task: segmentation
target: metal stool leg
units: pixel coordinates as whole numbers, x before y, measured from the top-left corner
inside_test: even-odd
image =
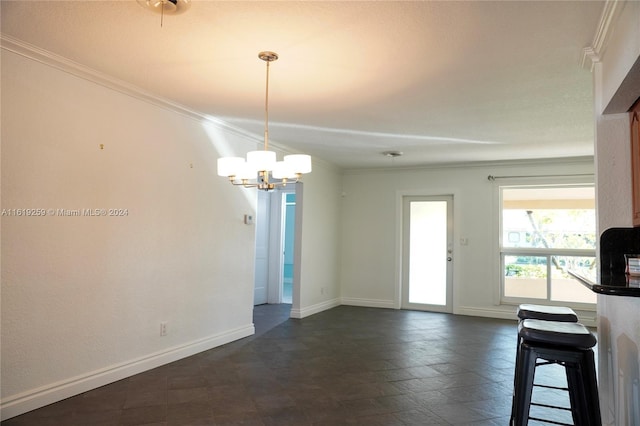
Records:
[[[526,343],[520,345],[518,356],[517,365],[520,367],[516,373],[516,380],[513,405],[512,424],[515,426],[526,426],[528,422],[535,375],[536,362],[537,356]]]
[[[583,360],[582,371],[585,393],[586,391],[587,405],[587,410],[590,421],[589,425],[600,426],[602,424],[600,407],[599,402],[599,396],[597,384],[596,370],[593,350],[585,351],[585,357]]]

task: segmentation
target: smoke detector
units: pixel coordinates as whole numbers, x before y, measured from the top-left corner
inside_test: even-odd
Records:
[[[403,155],[403,152],[401,151],[386,151],[381,154],[387,157],[394,158],[399,157]]]

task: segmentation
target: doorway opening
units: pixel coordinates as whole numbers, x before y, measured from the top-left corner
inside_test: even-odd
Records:
[[[254,306],[266,304],[288,304],[293,305],[296,292],[296,269],[299,257],[299,244],[301,227],[299,226],[300,198],[301,185],[295,184],[269,192],[259,192],[258,197],[258,203],[256,219],[255,285],[254,292]]]

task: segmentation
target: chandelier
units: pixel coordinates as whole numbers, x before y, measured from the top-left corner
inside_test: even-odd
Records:
[[[284,156],[283,161],[277,161],[276,152],[268,150],[268,110],[269,88],[269,63],[278,59],[278,55],[272,51],[259,52],[258,58],[266,62],[266,84],[265,107],[264,140],[264,150],[251,151],[247,153],[246,160],[241,157],[222,157],[217,160],[217,174],[228,178],[231,184],[251,188],[256,188],[260,190],[271,191],[280,186],[284,186],[288,183],[295,183],[299,181],[302,174],[309,173],[312,169],[310,156],[301,154],[289,155]]]

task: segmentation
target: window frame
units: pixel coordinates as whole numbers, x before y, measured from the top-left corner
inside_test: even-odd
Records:
[[[551,256],[560,256],[591,257],[597,259],[597,247],[590,249],[568,249],[529,247],[503,247],[503,190],[517,188],[548,188],[595,187],[593,180],[563,178],[545,179],[520,179],[522,178],[495,183],[497,195],[497,250],[499,286],[499,303],[505,305],[517,305],[525,303],[543,304],[561,306],[568,306],[574,309],[585,311],[596,311],[596,303],[588,303],[551,300],[552,268]],[[529,256],[546,257],[546,283],[547,291],[546,298],[534,298],[505,296],[505,256]]]

